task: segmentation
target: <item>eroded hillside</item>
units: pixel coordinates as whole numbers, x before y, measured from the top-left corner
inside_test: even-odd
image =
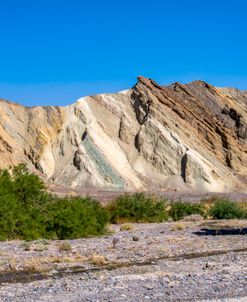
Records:
[[[26,162],[30,168],[40,173],[51,182],[73,188],[88,187],[119,189],[142,189],[154,188],[168,190],[175,189],[179,190],[234,191],[246,191],[247,173],[247,92],[228,88],[224,89],[216,88],[202,81],[196,81],[186,85],[178,83],[168,86],[161,86],[150,79],[139,77],[137,83],[132,89],[115,94],[106,94],[85,97],[67,107],[39,107],[27,108],[10,102],[0,101],[0,167],[9,167],[21,162]]]

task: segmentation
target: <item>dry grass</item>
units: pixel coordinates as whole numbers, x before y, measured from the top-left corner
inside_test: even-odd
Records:
[[[42,271],[42,267],[41,263],[40,258],[36,257],[31,257],[33,258],[26,259],[23,264],[24,271],[25,270],[29,272],[38,272]]]
[[[106,256],[95,254],[93,254],[89,259],[91,263],[97,266],[103,266],[107,264],[108,263],[105,257]]]
[[[67,196],[72,197],[78,197],[78,194],[77,193],[73,191],[69,191],[67,195]]]
[[[130,223],[124,223],[126,224],[122,224],[120,227],[120,231],[133,231],[134,229],[134,225]]]
[[[30,242],[23,242],[20,247],[23,248],[24,251],[31,251],[33,246],[34,245]]]
[[[47,263],[45,264],[54,263],[61,263],[65,262],[64,259],[64,257],[54,256],[50,257],[47,257],[43,259],[42,258],[42,262]]]
[[[9,269],[14,272],[22,271],[23,270],[29,272],[40,272],[42,271],[42,267],[40,259],[40,257],[33,257],[26,259],[18,259],[19,261],[14,257],[11,257],[8,262],[9,266]]]
[[[201,200],[200,203],[204,206],[206,214],[218,199],[216,196],[211,196],[213,197],[206,198]]]
[[[63,258],[64,263],[65,262],[72,263],[83,262],[84,262],[89,258],[79,255],[75,257],[68,257],[68,256]]]
[[[5,257],[3,256],[9,255],[4,251],[0,250],[0,257]]]
[[[83,262],[87,260],[88,260],[88,258],[82,255],[78,252],[76,252],[75,254],[74,252],[73,259],[77,262]]]
[[[33,250],[34,251],[41,251],[39,252],[43,251],[46,251],[48,249],[47,246],[46,246],[43,244],[37,244],[33,245],[32,251]]]
[[[48,268],[50,269],[52,264],[64,263],[75,263],[84,262],[89,260],[89,258],[81,255],[78,253],[73,254],[75,255],[67,256],[60,256],[36,257],[32,257],[25,259],[18,258],[14,257],[9,258],[7,261],[10,270],[14,272],[20,271],[35,272],[43,272],[48,270]],[[100,264],[100,262],[105,263],[104,259],[97,258],[96,254],[94,258],[90,258],[91,263],[93,259],[93,261]]]
[[[171,231],[179,231],[184,229],[185,227],[185,225],[180,223],[178,223],[174,224],[171,228]]]
[[[44,263],[48,264],[51,263],[71,263],[84,262],[88,260],[88,258],[77,253],[78,254],[76,254],[72,256],[60,256],[46,257],[41,259],[41,262]]]
[[[238,204],[243,210],[247,211],[247,202],[243,201],[239,202]]]
[[[15,257],[11,257],[9,260],[9,269],[14,272],[18,271],[18,267],[16,258]]]
[[[40,241],[32,242],[23,242],[20,247],[24,249],[24,251],[46,251],[48,249],[47,244],[48,246],[48,242],[44,240],[38,240]]]
[[[72,251],[72,247],[70,243],[66,241],[65,242],[61,242],[58,247],[59,252],[70,252]]]

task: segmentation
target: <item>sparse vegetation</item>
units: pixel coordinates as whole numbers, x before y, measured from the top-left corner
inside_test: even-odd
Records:
[[[30,242],[24,242],[21,244],[21,248],[25,251],[31,251],[32,249],[32,243]]]
[[[89,258],[91,259],[89,259],[91,263],[97,266],[103,266],[107,264],[107,258],[106,260],[105,256],[96,254],[94,254]]]
[[[26,259],[24,263],[23,264],[24,270],[30,272],[38,272],[42,271],[42,266],[39,258],[37,257],[31,257],[33,258]]]
[[[26,241],[20,244],[21,248],[25,251],[41,251],[39,252],[46,251],[48,248],[48,241],[46,240],[40,240],[36,241]]]
[[[33,251],[36,251],[41,252],[47,250],[47,246],[46,246],[42,244],[35,244],[33,247]]]
[[[9,260],[9,269],[14,272],[16,272],[18,269],[17,261],[15,257],[11,257]]]
[[[120,231],[133,231],[134,229],[134,225],[130,223],[124,223],[126,224],[122,224],[120,227]]]
[[[179,231],[184,229],[185,227],[183,224],[177,223],[173,225],[171,229],[171,231]]]
[[[247,218],[247,211],[240,205],[234,202],[227,199],[218,199],[210,209],[209,212],[209,214],[212,218],[217,219],[233,219],[235,218],[239,219],[243,218]]]
[[[171,219],[176,220],[174,221],[180,220],[189,215],[195,214],[199,214],[203,216],[205,215],[205,210],[202,203],[190,203],[178,201],[173,203],[172,203],[169,211],[169,215],[173,218]]]
[[[71,252],[72,250],[71,244],[69,242],[65,241],[66,242],[62,242],[60,243],[58,248],[60,252],[65,252],[63,251],[67,252]]]
[[[154,197],[146,195],[143,193],[136,193],[134,194],[127,194],[117,197],[114,201],[109,204],[107,208],[110,213],[111,221],[112,223],[131,222],[160,222],[168,220],[168,215],[166,209],[166,204],[165,200],[161,199],[159,200]]]

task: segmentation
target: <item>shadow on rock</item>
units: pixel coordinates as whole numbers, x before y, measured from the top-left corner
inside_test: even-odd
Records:
[[[225,235],[247,235],[247,228],[234,228],[216,229],[210,229],[204,228],[199,231],[193,233],[199,236],[208,236]]]

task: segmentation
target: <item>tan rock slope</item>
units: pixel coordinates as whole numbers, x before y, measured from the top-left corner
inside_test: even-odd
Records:
[[[64,107],[38,107],[28,108],[2,100],[0,102],[0,166],[4,168],[25,161],[31,169],[40,173],[48,180],[56,184],[74,188],[83,187],[91,187],[127,190],[139,189],[190,190],[201,190],[218,192],[237,191],[247,191],[247,92],[234,89],[219,89],[201,81],[196,81],[185,85],[178,83],[168,86],[161,86],[150,79],[139,77],[137,83],[132,89],[114,94],[106,94],[84,97],[72,105]]]

